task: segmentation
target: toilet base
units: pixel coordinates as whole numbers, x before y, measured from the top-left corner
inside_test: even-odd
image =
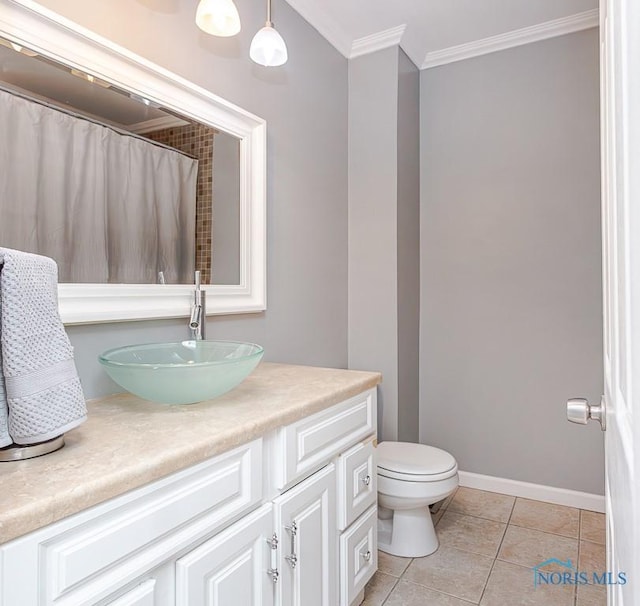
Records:
[[[382,551],[389,554],[402,557],[422,557],[432,554],[438,549],[439,543],[431,517],[430,509],[426,506],[421,508],[394,511],[392,519],[378,519],[378,548]]]

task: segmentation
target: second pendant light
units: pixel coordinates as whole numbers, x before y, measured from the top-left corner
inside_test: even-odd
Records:
[[[283,65],[288,59],[288,54],[285,42],[281,35],[276,31],[271,20],[271,0],[267,0],[267,18],[265,26],[256,33],[251,43],[250,50],[250,58],[255,62],[261,65],[269,67]]]

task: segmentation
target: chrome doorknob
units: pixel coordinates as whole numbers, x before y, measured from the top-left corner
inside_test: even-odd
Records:
[[[571,422],[581,424],[587,424],[589,420],[595,420],[599,422],[603,431],[606,429],[606,422],[604,401],[604,397],[599,406],[589,405],[587,400],[582,398],[574,398],[567,401],[567,419]]]

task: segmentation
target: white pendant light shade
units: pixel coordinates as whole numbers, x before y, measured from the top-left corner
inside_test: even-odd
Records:
[[[240,31],[241,27],[240,19],[237,8],[232,0],[200,0],[196,14],[196,23],[200,29],[207,33],[215,36],[226,37],[235,35]]]
[[[284,40],[280,34],[275,30],[269,21],[267,25],[257,32],[252,41],[250,48],[250,56],[253,61],[264,66],[271,67],[283,65],[288,59],[287,47]]]

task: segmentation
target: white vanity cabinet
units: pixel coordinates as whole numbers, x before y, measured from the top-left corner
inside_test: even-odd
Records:
[[[373,438],[376,426],[376,395],[373,389],[271,432],[254,441],[115,498],[0,546],[0,606],[337,606],[353,606],[359,603],[364,585],[376,570],[376,488]]]

